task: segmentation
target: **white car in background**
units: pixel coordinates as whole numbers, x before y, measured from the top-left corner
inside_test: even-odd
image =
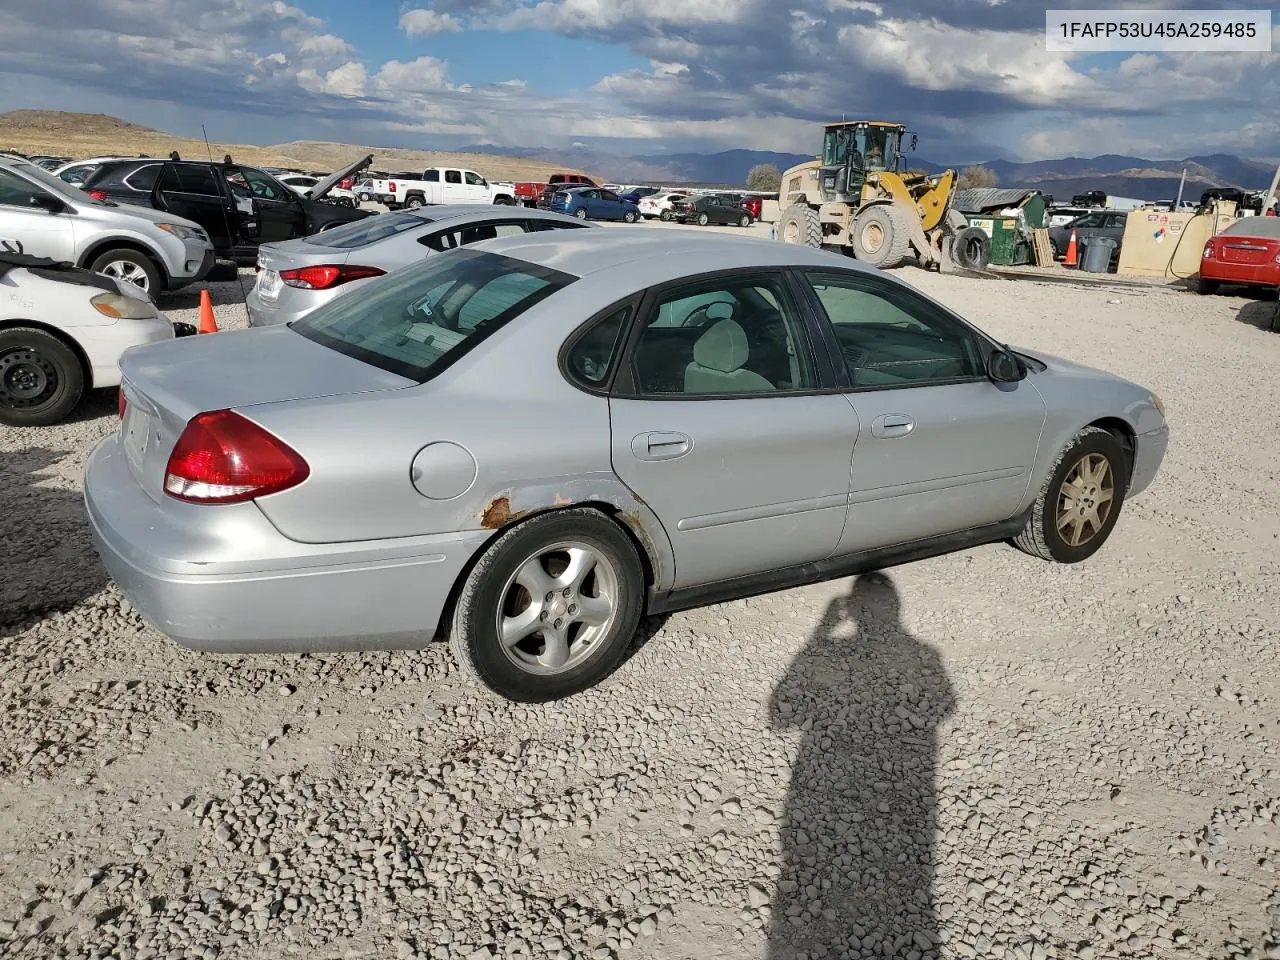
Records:
[[[145,292],[127,282],[68,267],[12,266],[22,257],[7,259],[0,254],[0,424],[11,426],[41,426],[56,423],[70,414],[88,390],[120,386],[120,356],[127,348],[195,333],[190,325],[172,323]]]
[[[647,219],[659,218],[664,221],[669,221],[672,217],[672,206],[674,202],[685,199],[689,196],[689,192],[671,191],[660,191],[657,193],[641,198],[638,205],[641,216]]]
[[[281,183],[300,196],[307,197],[310,191],[322,182],[320,178],[302,174],[286,174],[276,177]],[[328,191],[325,198],[335,201],[348,206],[355,206],[356,200],[354,191],[335,186]]]

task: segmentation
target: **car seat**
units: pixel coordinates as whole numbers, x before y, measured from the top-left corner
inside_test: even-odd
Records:
[[[752,393],[773,391],[777,388],[764,377],[750,370],[744,369],[750,350],[748,339],[741,326],[734,320],[726,318],[718,321],[701,334],[693,347],[693,359],[686,368],[684,382],[685,393],[692,394],[729,393]]]

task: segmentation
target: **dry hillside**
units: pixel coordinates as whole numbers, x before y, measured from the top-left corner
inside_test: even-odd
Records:
[[[37,110],[21,110],[0,114],[0,151],[12,150],[27,154],[47,154],[80,158],[106,154],[164,156],[175,149],[184,157],[207,157],[210,148],[215,159],[229,153],[237,160],[252,164],[327,170],[372,152],[375,168],[392,170],[417,168],[440,164],[470,167],[491,179],[541,179],[561,168],[542,161],[492,156],[305,141],[266,147],[212,142],[208,149],[203,141],[176,136],[106,115]]]

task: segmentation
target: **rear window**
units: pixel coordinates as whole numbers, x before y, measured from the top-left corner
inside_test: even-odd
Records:
[[[393,213],[377,215],[348,223],[305,238],[307,243],[330,248],[346,249],[359,248],[415,228],[428,226],[433,220],[414,211],[402,211]]]
[[[290,325],[293,330],[314,341],[346,355],[421,383],[437,375],[503,326],[576,279],[570,275],[521,260],[463,248],[433,257],[390,275],[368,288],[368,294],[358,297],[338,297]]]
[[[1280,217],[1253,216],[1238,219],[1222,230],[1221,235],[1256,237],[1271,239],[1280,239]]]

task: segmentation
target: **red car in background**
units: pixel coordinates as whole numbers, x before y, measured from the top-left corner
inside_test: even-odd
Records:
[[[1200,294],[1214,294],[1221,284],[1236,284],[1280,289],[1280,217],[1253,216],[1238,219],[1207,241],[1203,250],[1198,286]]]
[[[743,198],[742,205],[751,215],[753,220],[757,221],[761,218],[763,197],[759,196],[748,195]]]

